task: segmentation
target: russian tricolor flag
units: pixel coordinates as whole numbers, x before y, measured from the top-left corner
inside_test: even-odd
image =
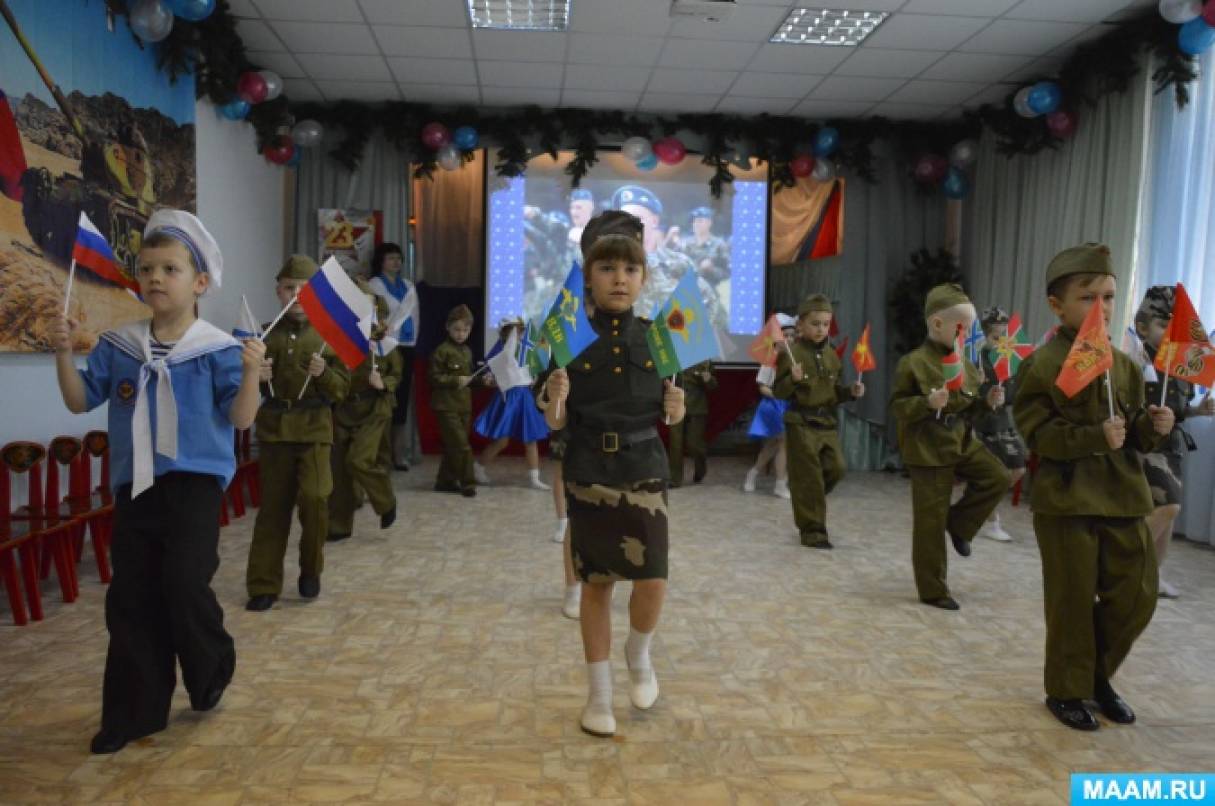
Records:
[[[301,290],[298,299],[313,326],[349,369],[353,369],[365,360],[369,351],[369,335],[374,312],[373,302],[347,275],[332,255]]]
[[[138,293],[139,289],[138,284],[129,278],[120,270],[115,256],[106,239],[82,210],[79,220],[77,233],[71,259],[79,266],[108,281]]]

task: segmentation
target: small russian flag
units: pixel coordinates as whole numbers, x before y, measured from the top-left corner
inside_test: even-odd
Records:
[[[106,239],[83,211],[80,214],[72,258],[77,265],[108,281],[138,293],[139,289],[138,284],[129,278],[120,270],[115,256]]]
[[[368,356],[370,331],[374,310],[373,302],[349,277],[334,258],[330,257],[299,293],[298,302],[305,311],[310,322],[326,342],[350,369],[357,367]]]

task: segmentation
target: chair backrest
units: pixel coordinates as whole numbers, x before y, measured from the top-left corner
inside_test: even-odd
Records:
[[[0,520],[9,520],[13,512],[13,504],[11,500],[11,476],[28,474],[27,485],[27,500],[26,505],[31,513],[38,514],[43,508],[42,479],[38,472],[38,465],[46,456],[45,447],[33,442],[15,441],[4,445],[0,452]]]
[[[78,498],[87,497],[88,489],[82,474],[82,468],[84,457],[83,441],[75,437],[67,436],[60,436],[53,439],[49,446],[44,499],[48,510],[55,509],[59,502],[67,498]],[[61,466],[66,467],[68,476],[67,489],[61,492],[59,479]]]
[[[99,489],[108,489],[110,481],[110,459],[108,433],[104,431],[90,431],[84,437],[84,447],[90,457],[100,459],[101,465],[101,476]],[[91,489],[91,462],[85,462],[85,487]]]

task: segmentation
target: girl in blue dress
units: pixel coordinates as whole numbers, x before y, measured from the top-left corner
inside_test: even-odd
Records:
[[[783,416],[789,405],[789,401],[776,398],[771,391],[774,378],[774,367],[761,366],[756,378],[761,399],[754,416],[748,433],[751,438],[764,440],[755,463],[746,475],[743,486],[744,492],[750,493],[755,491],[757,477],[771,461],[776,478],[773,490],[774,495],[786,499],[790,497],[787,480],[785,438]],[[777,316],[786,339],[793,338],[795,318],[779,312]]]
[[[474,462],[474,474],[478,484],[489,485],[488,468],[512,438],[524,443],[529,476],[529,487],[540,490],[551,490],[549,486],[539,479],[538,441],[550,435],[544,416],[537,407],[532,390],[527,386],[518,386],[501,393],[494,394],[489,404],[478,417],[473,429],[482,436],[493,441],[484,448],[478,460]],[[501,352],[513,328],[518,339],[522,341],[524,326],[521,318],[503,320],[499,326],[499,339],[486,356],[487,361]]]

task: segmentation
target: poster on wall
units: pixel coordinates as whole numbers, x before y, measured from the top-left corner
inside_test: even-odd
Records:
[[[136,41],[124,17],[110,16],[105,0],[74,0],[70,7],[41,0],[0,0],[0,209],[0,352],[33,352],[47,350],[46,325],[62,312],[70,259],[84,215],[113,251],[114,260],[92,270],[77,267],[68,314],[79,323],[75,333],[75,349],[89,351],[102,331],[147,315],[147,309],[129,289],[135,285],[136,260],[144,224],[154,208],[165,206],[194,211],[196,203],[194,77],[181,75],[174,84],[156,67],[156,49]]]
[[[371,259],[376,245],[382,242],[382,211],[347,210],[339,209],[318,209],[319,262],[323,263],[330,256],[335,257],[349,276],[369,278],[371,271]]]

